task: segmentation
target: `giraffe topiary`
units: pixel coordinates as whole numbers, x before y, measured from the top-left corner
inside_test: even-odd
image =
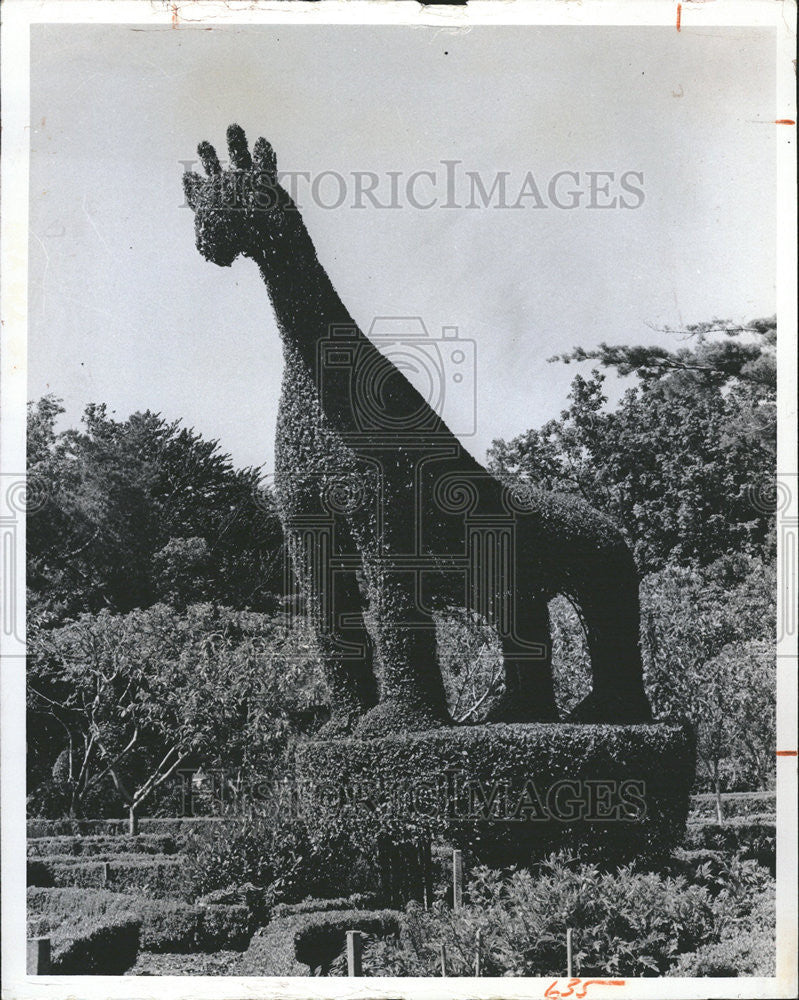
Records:
[[[606,517],[576,499],[501,484],[475,461],[407,379],[357,327],[322,266],[296,205],[278,181],[275,155],[269,143],[259,138],[250,154],[243,130],[234,124],[227,131],[230,167],[223,170],[213,147],[204,141],[197,149],[206,175],[184,174],[185,198],[195,214],[196,247],[207,260],[228,267],[240,254],[255,261],[265,282],[282,340],[284,373],[276,436],[275,493],[295,576],[318,638],[332,700],[331,732],[373,736],[389,731],[429,729],[450,723],[437,657],[434,611],[441,606],[467,607],[497,627],[502,645],[506,689],[491,718],[496,722],[558,721],[553,686],[547,601],[561,593],[575,603],[585,627],[593,672],[593,690],[570,718],[582,722],[642,722],[652,718],[643,686],[639,641],[638,576],[631,553],[618,530]]]

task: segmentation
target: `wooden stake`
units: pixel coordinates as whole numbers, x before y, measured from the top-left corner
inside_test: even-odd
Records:
[[[446,945],[442,942],[439,949],[440,953],[441,975],[443,977],[448,977],[447,962],[447,958]]]
[[[476,932],[476,942],[475,965],[475,977],[481,977],[481,959],[482,933],[479,928]]]
[[[48,975],[51,970],[51,942],[49,937],[27,938],[26,961],[26,975]]]
[[[347,943],[347,955],[348,977],[362,977],[362,935],[359,930],[346,931]]]
[[[453,909],[458,911],[462,906],[463,882],[463,866],[462,851],[457,849],[453,851]]]
[[[567,967],[567,978],[571,979],[573,971],[572,962],[572,929],[568,928],[566,932]]]

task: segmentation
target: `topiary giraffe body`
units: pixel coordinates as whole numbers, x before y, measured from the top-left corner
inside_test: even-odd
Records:
[[[334,705],[332,727],[374,736],[395,729],[421,729],[449,723],[437,659],[433,610],[441,606],[468,606],[497,627],[502,642],[506,692],[494,715],[497,721],[556,721],[547,601],[562,593],[575,603],[585,624],[594,678],[593,692],[573,715],[579,721],[635,722],[650,719],[638,645],[638,576],[628,547],[611,521],[579,501],[534,490],[514,491],[490,476],[463,448],[434,410],[358,328],[332,286],[294,203],[277,181],[274,153],[262,138],[255,144],[253,163],[241,128],[228,129],[231,169],[223,172],[213,148],[204,143],[198,149],[208,177],[186,174],[186,196],[195,213],[197,247],[207,259],[227,267],[240,253],[256,261],[268,291],[283,344],[284,372],[276,435],[275,493],[296,580],[317,634]],[[377,379],[387,420],[382,426],[366,419],[362,396],[367,379]],[[351,359],[342,369],[328,361],[337,353]]]

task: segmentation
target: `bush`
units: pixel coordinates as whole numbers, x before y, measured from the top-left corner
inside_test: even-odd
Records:
[[[524,869],[503,873],[482,868],[471,873],[464,907],[454,912],[437,901],[429,912],[410,903],[400,941],[369,942],[364,953],[364,972],[372,976],[440,976],[439,944],[446,944],[450,976],[473,976],[476,932],[481,931],[484,974],[488,976],[557,976],[566,968],[566,929],[573,928],[575,974],[584,977],[609,976],[655,976],[665,974],[677,953],[693,949],[713,938],[716,918],[706,889],[687,885],[684,879],[673,879],[625,868],[603,874],[596,865],[579,863],[563,853],[540,864],[535,873]]]
[[[108,856],[121,853],[154,855],[175,854],[179,847],[173,834],[151,834],[147,833],[136,836],[119,835],[115,836],[103,835],[82,836],[76,835],[47,836],[27,839],[27,851],[29,857],[45,857],[69,855],[79,857],[99,855]]]
[[[327,899],[309,898],[296,903],[280,903],[273,908],[272,915],[273,919],[299,914],[325,912],[337,910],[357,910],[366,909],[374,905],[376,898],[374,894],[356,894],[350,896]]]
[[[704,977],[757,976],[774,977],[776,968],[775,921],[775,897],[773,880],[767,888],[750,887],[737,898],[737,915],[722,927],[720,940],[706,943],[691,952],[679,956],[669,971],[670,975]]]
[[[142,949],[153,952],[212,952],[222,949],[232,949],[239,950],[247,946],[252,930],[252,914],[245,905],[228,905],[188,906],[176,901],[159,900],[138,902],[136,908],[142,919],[140,944]]]
[[[333,962],[345,947],[347,930],[360,930],[366,933],[384,935],[400,933],[400,915],[391,910],[340,910],[335,911],[295,914],[275,919],[263,930],[254,936],[247,951],[231,970],[231,975],[248,976],[307,976],[313,974],[327,974]]]
[[[776,869],[776,822],[771,818],[764,820],[754,816],[737,818],[721,824],[713,822],[689,823],[684,845],[694,848],[702,848],[739,854],[743,859],[752,859],[770,869],[773,873]]]
[[[774,818],[776,807],[776,793],[772,791],[761,791],[759,792],[728,792],[723,794],[722,799],[723,814],[725,819],[744,817],[751,817],[756,814]],[[691,796],[690,809],[690,820],[716,820],[716,795],[711,793],[699,793]]]
[[[37,886],[117,889],[124,892],[137,891],[156,897],[185,894],[184,862],[182,858],[173,856],[143,855],[125,855],[117,854],[104,857],[93,856],[90,860],[72,856],[63,856],[36,858],[28,860],[28,884]]]
[[[204,976],[217,976],[230,975],[230,966],[241,956],[238,951],[220,950],[212,953],[152,953],[141,950],[134,966],[127,970],[127,975],[138,976],[176,976],[181,975]]]
[[[134,919],[140,924],[139,938],[140,948],[154,952],[172,951],[193,952],[245,948],[252,930],[252,915],[246,905],[191,906],[176,900],[150,900],[104,890],[88,890],[70,887],[49,889],[36,887],[28,889],[28,910],[31,929],[45,928],[36,932],[59,936],[85,925],[104,925]]]
[[[52,970],[55,974],[70,975],[119,975],[134,963],[138,951],[141,918],[120,902],[120,897],[110,892],[87,893],[81,890],[28,889],[28,937],[47,936],[51,939]]]
[[[675,724],[658,723],[647,725],[491,725],[391,735],[383,738],[310,741],[296,746],[296,766],[306,818],[313,835],[330,830],[344,835],[369,857],[384,834],[397,841],[441,835],[474,851],[476,856],[494,863],[523,862],[566,844],[585,854],[613,858],[665,855],[683,837],[693,774],[693,751],[690,730]],[[591,781],[616,782],[617,795],[622,782],[634,782],[645,799],[645,812],[624,809],[616,797],[617,818],[603,821],[578,809],[572,823],[553,818],[549,793],[560,781],[574,782],[585,795]]]
[[[745,929],[734,937],[725,938],[721,941],[705,945],[693,952],[681,955],[670,970],[671,975],[689,977],[726,977],[747,976],[770,977],[775,975],[775,941],[773,929],[763,928]]]
[[[186,888],[194,899],[217,890],[230,890],[250,884],[262,893],[263,902],[257,915],[264,920],[274,903],[298,901],[308,896],[339,896],[342,889],[358,890],[369,886],[368,872],[362,876],[352,862],[352,854],[342,834],[332,838],[322,835],[312,842],[304,822],[298,818],[279,815],[244,818],[217,827],[213,832],[200,834],[188,843],[186,853]]]
[[[100,835],[109,836],[128,835],[128,819],[78,819],[74,818],[50,819],[29,819],[27,821],[27,837],[38,838],[63,835],[78,836]],[[220,817],[140,817],[139,824],[141,834],[159,834],[170,835],[178,839],[204,828],[213,828],[226,821]]]

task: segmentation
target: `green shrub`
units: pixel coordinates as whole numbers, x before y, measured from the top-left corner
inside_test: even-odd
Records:
[[[176,900],[138,901],[135,909],[142,917],[141,938],[141,948],[153,952],[212,952],[221,949],[232,949],[239,950],[247,946],[252,930],[252,914],[245,905],[228,905],[188,906]]]
[[[28,818],[27,823],[27,837],[35,838],[66,835],[73,836],[116,836],[128,834],[128,819],[85,819],[65,818],[54,820]],[[140,834],[160,834],[169,835],[180,839],[203,828],[213,828],[228,821],[224,818],[213,816],[200,816],[196,817],[140,817],[139,822]]]
[[[675,976],[714,977],[749,976],[770,977],[775,975],[776,966],[775,917],[775,898],[773,880],[767,891],[748,890],[745,899],[739,897],[736,917],[722,926],[720,940],[706,943],[694,950],[678,957],[668,973]]]
[[[141,976],[177,976],[181,975],[202,976],[219,976],[230,975],[230,967],[241,956],[237,950],[219,950],[212,953],[156,953],[140,951],[135,964],[127,971],[126,975]]]
[[[334,911],[294,914],[275,919],[264,929],[254,936],[247,951],[231,970],[231,975],[252,976],[307,976],[313,974],[325,974],[345,946],[347,930],[360,930],[369,934],[387,935],[400,933],[400,914],[389,910],[340,910]]]
[[[647,725],[490,725],[390,735],[380,739],[349,739],[303,742],[296,747],[296,765],[305,817],[314,837],[327,830],[343,834],[367,856],[372,856],[381,836],[388,835],[396,841],[441,835],[493,863],[526,862],[564,844],[588,856],[615,858],[664,855],[683,838],[694,765],[691,731],[677,724],[658,723]],[[571,823],[553,819],[545,804],[549,791],[565,781],[577,783],[583,795],[590,781],[632,782],[644,793],[645,815],[620,808],[612,821],[576,818]],[[496,789],[495,806],[485,806]]]
[[[625,868],[603,874],[598,867],[561,855],[540,864],[535,872],[520,869],[505,873],[480,868],[470,873],[464,907],[454,912],[437,901],[429,912],[409,903],[400,940],[368,941],[364,953],[364,972],[373,976],[440,976],[439,945],[446,944],[450,976],[473,976],[476,933],[481,931],[484,974],[488,976],[560,976],[566,966],[566,929],[573,928],[575,974],[584,977],[609,976],[653,976],[665,974],[677,953],[694,949],[713,938],[716,918],[708,891],[688,884],[681,878],[673,879]]]
[[[312,842],[304,823],[300,818],[277,815],[243,818],[192,838],[186,848],[186,889],[194,899],[217,890],[252,885],[263,893],[263,904],[259,916],[264,920],[271,906],[280,901],[293,902],[308,896],[339,896],[342,889],[354,891],[369,885],[369,872],[361,876],[342,833],[332,837],[322,835]]]
[[[174,854],[178,849],[178,844],[173,834],[142,834],[137,836],[119,835],[115,836],[103,835],[66,835],[29,838],[27,842],[27,852],[29,857],[42,857],[64,855],[82,856],[107,855],[122,853],[161,854]]]
[[[722,797],[723,817],[727,819],[747,816],[751,818],[755,813],[774,818],[776,806],[776,793],[772,791],[760,791],[758,792],[725,792]],[[691,796],[690,805],[690,821],[716,820],[716,795],[712,793],[700,793]]]
[[[295,903],[280,903],[272,908],[272,919],[298,914],[335,911],[333,910],[354,910],[367,909],[374,905],[376,898],[374,894],[355,893],[349,896],[326,899],[314,898],[308,898]]]
[[[28,890],[28,937],[47,936],[51,941],[52,970],[55,974],[72,975],[119,975],[134,963],[138,949],[141,918],[122,902],[117,894],[102,891],[94,893],[76,889],[68,890],[53,890],[34,888]]]
[[[246,947],[252,928],[252,914],[245,905],[194,906],[175,900],[153,900],[105,890],[88,890],[77,888],[45,888],[33,887],[28,889],[29,929],[48,934],[62,934],[74,927],[100,925],[133,919],[140,923],[140,948],[153,952],[172,951],[192,952],[225,949],[240,949]]]
[[[704,848],[738,854],[743,858],[755,860],[774,872],[776,868],[776,822],[772,819],[764,820],[756,816],[735,818],[722,824],[714,822],[690,823],[687,828],[685,840],[686,847],[695,848]]]
[[[184,867],[183,858],[172,856],[115,854],[104,857],[96,855],[89,860],[80,857],[66,856],[36,858],[28,860],[28,884],[42,886],[116,889],[125,892],[136,891],[156,897],[174,895],[181,896],[185,893]]]
[[[692,851],[676,851],[668,867],[669,874],[682,874],[693,884],[705,887],[715,897],[724,898],[734,905],[737,917],[747,910],[752,900],[769,891],[773,884],[773,873],[753,859],[747,859],[721,851],[700,849]]]

